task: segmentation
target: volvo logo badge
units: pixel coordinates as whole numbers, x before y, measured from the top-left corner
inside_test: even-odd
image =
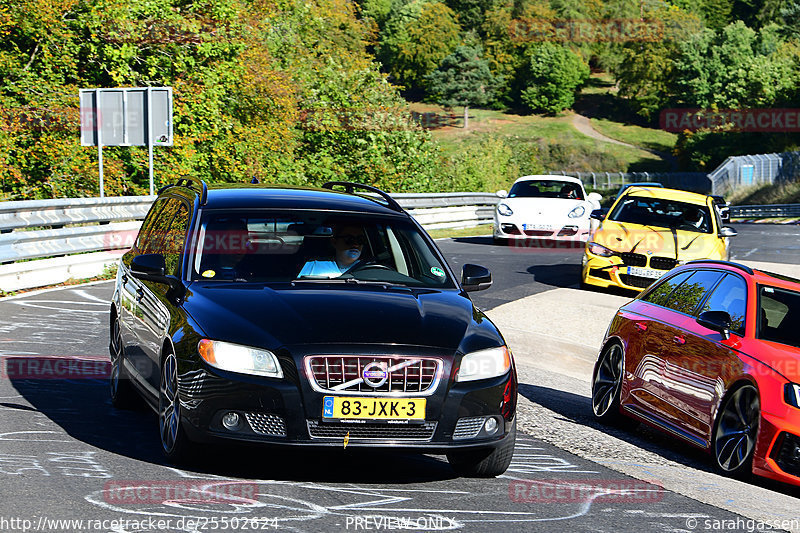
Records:
[[[377,388],[385,384],[389,377],[386,363],[378,362],[373,362],[366,365],[362,373],[362,378],[366,384],[373,388]]]

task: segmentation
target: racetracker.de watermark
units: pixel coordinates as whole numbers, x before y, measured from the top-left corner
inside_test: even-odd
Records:
[[[793,108],[757,109],[733,109],[717,110],[677,108],[663,110],[660,114],[660,128],[668,132],[698,131],[719,129],[719,130],[739,132],[800,132],[800,109]]]
[[[259,497],[258,484],[239,481],[177,480],[115,480],[106,482],[103,493],[104,501],[110,504],[123,505],[196,503],[237,504],[252,504]]]
[[[524,17],[511,20],[508,30],[511,39],[517,43],[534,42],[586,43],[607,42],[612,43],[631,42],[654,42],[663,40],[664,28],[661,21],[645,19],[551,19]]]
[[[509,499],[515,503],[583,503],[596,501],[622,503],[632,503],[636,504],[658,502],[663,499],[665,491],[661,485],[633,479],[622,479],[618,480],[578,479],[571,480],[557,479],[543,480],[514,480],[509,483]]]
[[[97,356],[30,355],[21,355],[15,356],[10,355],[0,357],[0,379],[21,380],[27,379],[36,380],[97,379],[107,379],[110,375],[110,362],[107,357]]]

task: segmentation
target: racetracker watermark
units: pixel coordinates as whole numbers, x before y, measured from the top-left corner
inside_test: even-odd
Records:
[[[660,115],[660,128],[671,132],[717,130],[740,132],[800,132],[800,109],[788,108],[777,108],[775,109],[728,109],[724,110],[692,109],[664,109]]]
[[[110,375],[110,362],[107,357],[95,356],[69,356],[53,355],[49,356],[35,355],[20,355],[16,356],[0,356],[0,379],[21,380],[46,380],[53,379],[57,380],[78,379],[107,379]]]
[[[607,42],[611,43],[632,42],[655,42],[663,40],[664,28],[661,21],[645,19],[555,19],[533,18],[524,17],[512,20],[508,29],[511,39],[517,43],[536,42],[585,43]]]
[[[201,480],[188,481],[184,480],[115,480],[106,482],[103,493],[104,501],[110,504],[120,505],[163,504],[207,503],[233,505],[244,505],[253,504],[257,499],[259,495],[257,484],[239,481]]]
[[[600,501],[604,502],[631,503],[637,504],[658,502],[663,499],[665,491],[661,485],[632,479],[609,480],[585,479],[570,480],[555,479],[551,480],[512,480],[509,485],[509,498],[516,503],[582,503]]]

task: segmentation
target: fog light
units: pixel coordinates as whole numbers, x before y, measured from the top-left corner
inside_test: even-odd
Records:
[[[494,433],[497,429],[498,428],[498,424],[495,418],[488,418],[485,423],[484,428],[485,432],[490,435]]]
[[[239,428],[240,422],[240,418],[238,414],[234,412],[229,412],[224,415],[222,419],[222,423],[224,427],[230,430],[235,430]]]

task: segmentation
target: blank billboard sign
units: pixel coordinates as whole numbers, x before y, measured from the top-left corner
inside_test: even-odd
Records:
[[[173,141],[172,122],[172,91],[170,87],[158,87],[154,88],[129,88],[81,89],[79,93],[81,118],[81,144],[85,146],[144,146],[148,144],[148,138],[152,139],[151,144],[157,146],[172,146]]]

